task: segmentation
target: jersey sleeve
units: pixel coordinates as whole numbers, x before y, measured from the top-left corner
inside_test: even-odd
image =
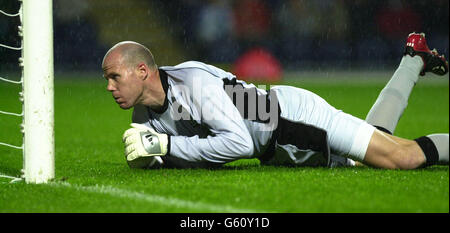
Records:
[[[200,123],[208,128],[211,134],[201,139],[198,135],[192,136],[171,136],[170,155],[176,157],[189,161],[206,161],[216,163],[224,163],[233,161],[238,159],[251,157],[254,150],[253,141],[241,115],[223,88],[223,83],[222,79],[205,74],[205,72],[198,71],[193,74],[196,80],[192,85],[197,85],[191,88],[192,110],[198,113]]]

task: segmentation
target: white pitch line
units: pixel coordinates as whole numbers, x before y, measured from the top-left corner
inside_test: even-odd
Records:
[[[59,187],[66,187],[75,189],[79,191],[83,191],[97,193],[105,194],[117,197],[144,201],[151,203],[182,208],[195,209],[201,211],[217,212],[242,213],[252,213],[263,212],[267,213],[266,211],[236,208],[228,205],[218,205],[191,201],[179,199],[178,198],[166,197],[157,195],[147,194],[140,192],[131,191],[115,188],[115,187],[99,185],[93,186],[84,186],[76,185],[65,182],[58,182],[54,183],[49,183],[49,185]]]
[[[0,178],[4,178],[11,179],[10,183],[14,183],[18,181],[21,181],[22,179],[23,178],[10,176],[0,173]]]

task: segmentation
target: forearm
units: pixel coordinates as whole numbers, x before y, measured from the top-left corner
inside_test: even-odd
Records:
[[[170,153],[167,155],[175,157],[188,161],[195,162],[200,162],[205,161],[215,163],[225,163],[234,161],[240,159],[249,158],[253,152],[253,144],[250,137],[246,135],[243,136],[239,135],[234,135],[230,133],[229,135],[209,136],[206,138],[200,138],[197,136],[190,137],[182,136],[170,136]]]

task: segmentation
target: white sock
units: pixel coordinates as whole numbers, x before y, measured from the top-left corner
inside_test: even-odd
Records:
[[[423,67],[423,59],[419,56],[412,57],[407,55],[402,58],[399,66],[388,83],[380,93],[376,101],[370,110],[365,121],[372,125],[381,127],[393,134],[398,122],[404,111],[407,105],[410,94],[415,84],[418,80],[420,72]]]
[[[431,135],[427,135],[427,137],[431,139],[431,140],[434,144],[438,152],[439,157],[438,164],[444,164],[448,165],[449,163],[449,134],[433,134]]]

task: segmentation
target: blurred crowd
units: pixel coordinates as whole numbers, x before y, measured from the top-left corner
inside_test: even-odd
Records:
[[[449,0],[441,0],[418,1],[412,0],[322,0],[318,1],[310,0],[210,0],[206,1],[194,0],[175,0],[167,4],[165,9],[174,23],[182,24],[182,31],[178,36],[186,43],[195,45],[195,54],[199,59],[203,57],[213,62],[229,62],[234,60],[245,51],[252,47],[262,47],[270,51],[285,64],[291,65],[330,64],[339,65],[351,62],[355,63],[382,64],[387,61],[398,59],[403,50],[406,37],[411,31],[421,31],[429,34],[429,44],[438,48],[444,53],[448,55]]]
[[[352,64],[381,65],[393,60],[398,60],[403,49],[406,36],[413,31],[421,31],[427,33],[430,46],[437,48],[448,57],[449,0],[443,0],[300,0],[138,0],[146,1],[162,15],[161,19],[170,30],[163,36],[174,37],[185,50],[189,59],[213,63],[231,63],[248,50],[254,48],[263,48],[272,54],[286,67],[310,66],[317,64],[345,65]],[[97,68],[99,60],[110,45],[106,45],[99,40],[98,29],[106,26],[100,24],[87,15],[89,1],[54,0],[55,63],[62,65],[77,62],[86,67]],[[0,15],[0,43],[21,44],[17,37],[17,28],[8,23],[8,19]],[[0,48],[0,63],[3,67],[10,61],[9,57],[17,52]],[[14,11],[18,1],[1,0],[0,6],[6,11]]]

